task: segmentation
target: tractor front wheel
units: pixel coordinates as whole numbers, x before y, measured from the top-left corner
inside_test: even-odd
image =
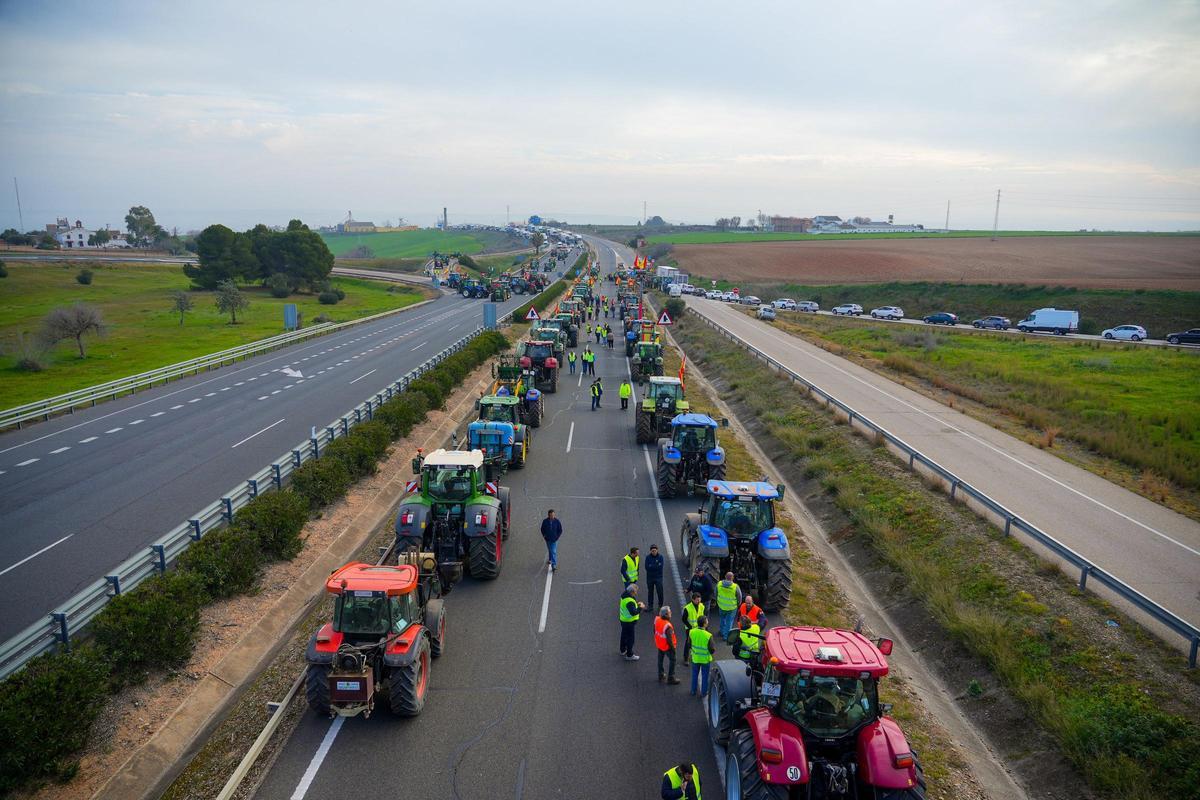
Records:
[[[321,716],[328,716],[331,709],[331,698],[328,678],[330,670],[330,665],[309,664],[306,676],[306,697],[309,707]]]
[[[923,800],[926,796],[926,783],[921,765],[916,753],[912,752],[916,777],[916,784],[912,787],[905,789],[884,789],[876,787],[873,795],[876,800]]]
[[[423,708],[427,694],[430,671],[431,648],[429,638],[422,636],[417,646],[419,651],[408,665],[389,670],[389,696],[392,712],[398,715],[408,717],[417,716]]]
[[[636,418],[636,442],[639,444],[645,444],[651,442],[654,438],[654,431],[651,419],[649,415],[639,411]]]
[[[790,601],[792,583],[791,560],[773,560],[766,563],[766,595],[763,607],[773,610],[786,609]]]
[[[470,539],[468,549],[470,570],[473,577],[480,580],[488,580],[495,579],[500,572],[502,553],[502,537],[495,532],[489,535]]]
[[[728,748],[725,774],[726,778],[726,800],[784,800],[789,797],[789,786],[763,783],[759,773],[756,750],[753,737],[749,730],[740,727],[731,737]]]

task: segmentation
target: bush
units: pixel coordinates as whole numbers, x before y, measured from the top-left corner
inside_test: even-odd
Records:
[[[205,591],[210,597],[221,598],[250,592],[257,581],[263,563],[263,559],[255,533],[238,524],[210,532],[184,552],[177,563],[180,570],[197,575],[202,579]]]
[[[309,504],[306,498],[294,491],[286,490],[261,494],[236,513],[235,523],[253,534],[261,551],[267,556],[279,559],[292,559],[299,553],[303,545],[301,534],[309,516]]]
[[[392,438],[397,439],[407,436],[414,426],[425,418],[429,407],[425,396],[419,393],[405,392],[385,403],[374,412],[374,420],[381,424],[386,425]]]
[[[0,260],[0,278],[7,278],[9,274],[6,266],[4,262]]]
[[[678,320],[682,318],[684,314],[686,306],[683,300],[679,298],[671,298],[666,301],[664,306],[672,320]]]
[[[76,275],[77,282],[83,285],[88,285],[92,284],[94,275],[93,271],[88,269],[84,268]]]
[[[50,653],[32,660],[21,670],[0,683],[0,796],[29,783],[45,780],[67,780],[74,774],[76,763],[70,757],[86,745],[94,721],[102,709],[110,689],[110,664],[94,646],[82,646],[70,652]]]
[[[330,504],[344,495],[351,483],[350,473],[343,462],[335,458],[326,458],[322,457],[307,463],[292,473],[292,489],[308,501],[309,507],[314,509]]]
[[[287,274],[281,273],[274,273],[269,279],[267,284],[273,297],[280,298],[285,298],[289,296],[292,290]]]
[[[313,318],[313,324],[319,324],[331,322],[332,318],[326,313],[322,313]]]
[[[318,296],[319,303],[326,305],[336,305],[341,299],[336,291],[323,291]]]
[[[208,599],[201,575],[186,571],[175,571],[151,578],[133,590],[119,595],[112,599],[91,623],[97,646],[112,660],[114,672],[124,682],[132,682],[142,677],[141,673],[153,668],[178,666],[186,661],[191,653],[200,622],[200,609]]]
[[[419,393],[424,397],[427,405],[430,409],[440,410],[444,408],[446,396],[440,384],[431,379],[431,374],[427,373],[409,384],[407,391],[411,393]]]
[[[367,452],[371,454],[376,462],[384,458],[391,441],[390,427],[381,422],[369,421],[356,426],[351,432],[350,438],[358,439]]]
[[[335,440],[327,445],[321,455],[321,459],[337,459],[344,464],[352,482],[360,478],[375,473],[377,459],[372,456],[372,450],[368,444],[352,434]]]

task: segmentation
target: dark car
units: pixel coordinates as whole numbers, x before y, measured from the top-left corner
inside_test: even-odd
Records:
[[[1194,328],[1185,332],[1175,333],[1170,333],[1165,337],[1168,343],[1173,344],[1200,344],[1200,328]]]
[[[958,323],[958,318],[955,314],[947,312],[937,312],[924,317],[923,321],[928,324],[937,324],[954,325]]]
[[[1011,323],[1010,319],[999,316],[989,316],[984,318],[975,320],[971,323],[974,327],[982,329],[992,329],[1007,330],[1011,327]]]

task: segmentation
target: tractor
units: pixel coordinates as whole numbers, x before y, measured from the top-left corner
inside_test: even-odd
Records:
[[[509,282],[503,279],[496,279],[491,282],[490,295],[491,302],[504,302],[511,298],[512,291]]]
[[[691,413],[676,415],[671,421],[671,436],[658,439],[656,475],[659,496],[663,498],[674,498],[679,491],[703,490],[709,480],[724,480],[726,470],[725,451],[718,444],[716,433],[719,426],[728,426],[728,420],[724,418],[719,422],[706,415]]]
[[[350,717],[359,714],[369,717],[375,706],[376,692],[386,693],[392,713],[409,717],[419,715],[426,700],[430,675],[430,661],[443,653],[445,637],[445,613],[435,556],[427,552],[410,552],[395,566],[352,562],[333,572],[326,581],[326,591],[335,596],[333,621],[322,626],[311,638],[307,647],[306,697],[310,707],[320,715]]]
[[[635,347],[631,359],[631,372],[640,386],[653,376],[663,376],[663,349],[660,342],[652,342],[638,341]]]
[[[508,487],[501,487],[492,477],[485,474],[484,455],[481,451],[450,451],[438,449],[424,456],[420,450],[411,463],[416,480],[408,482],[408,492],[399,505],[395,522],[396,552],[402,556],[406,551],[433,552],[444,591],[448,593],[463,576],[465,566],[470,575],[477,579],[495,579],[501,569],[503,541],[508,537],[511,512]]]
[[[555,343],[551,341],[539,339],[533,339],[521,343],[518,347],[518,354],[522,369],[532,371],[534,386],[549,393],[557,393],[557,381],[560,363],[554,349]]]
[[[447,277],[447,286],[451,289],[457,291],[459,290],[463,277],[462,273],[451,271]]]
[[[459,293],[464,297],[473,299],[484,298],[488,296],[490,292],[489,287],[480,279],[471,278],[463,280],[459,288]]]
[[[792,576],[789,544],[785,533],[776,525],[773,502],[783,497],[783,485],[774,486],[765,482],[739,482],[711,479],[707,483],[707,497],[698,512],[685,515],[680,535],[682,557],[692,572],[700,565],[716,582],[731,571],[742,590],[762,600],[762,605],[769,610],[785,609],[790,601]]]
[[[924,800],[926,785],[920,762],[898,723],[889,716],[891,705],[879,702],[879,681],[890,671],[886,658],[894,648],[890,639],[870,640],[861,633],[827,628],[778,626],[761,635],[759,652],[744,658],[713,662],[707,714],[710,734],[714,742],[726,746],[725,796],[734,800],[774,800],[800,797],[813,800]]]
[[[568,345],[568,332],[563,328],[561,320],[554,317],[540,320],[531,328],[531,337],[539,340],[552,341],[554,354],[561,364],[565,356],[565,352]]]
[[[495,396],[511,396],[523,400],[516,407],[519,421],[534,428],[539,427],[545,411],[543,395],[541,391],[534,387],[535,375],[532,369],[526,369],[521,366],[519,357],[514,354],[501,354],[493,365],[492,371],[494,380],[488,394]]]
[[[691,405],[685,400],[683,383],[676,377],[652,377],[640,404],[636,405],[635,416],[636,441],[640,444],[648,444],[668,435],[671,430],[671,421],[678,415],[687,413]]]
[[[584,302],[585,303],[591,300],[592,295],[590,287],[584,283],[577,283],[572,289],[572,299],[576,299]]]
[[[500,475],[507,467],[520,468],[525,465],[532,440],[532,433],[529,426],[523,423],[520,407],[526,400],[513,395],[485,395],[476,402],[480,417],[468,425],[468,449],[483,451],[485,464],[492,467],[485,470],[489,478]]]
[[[578,335],[579,327],[574,321],[574,315],[568,312],[560,311],[552,318],[561,322],[561,327],[567,336],[567,345],[573,348],[578,346]]]

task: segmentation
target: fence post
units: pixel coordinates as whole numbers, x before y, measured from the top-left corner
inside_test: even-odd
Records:
[[[158,556],[158,568],[160,573],[166,573],[166,568],[165,549],[163,545],[156,544],[151,546],[152,551]]]
[[[1014,518],[1010,515],[1006,515],[1005,519],[1005,523],[1004,532],[1005,536],[1009,536],[1011,531],[1011,526]]]
[[[302,464],[302,455],[301,450],[297,449],[292,451],[293,455],[294,463],[294,468],[298,469]]]
[[[120,579],[118,575],[108,575],[104,577],[109,583],[112,589],[113,596],[120,595],[121,592]]]
[[[248,479],[247,483],[250,490],[250,495],[252,499],[257,497],[259,493],[258,483],[257,479]]]
[[[1198,650],[1200,652],[1200,637],[1194,637],[1192,640],[1189,655],[1189,668],[1195,669],[1197,665]]]
[[[282,481],[281,466],[277,463],[272,463],[273,477],[273,482],[277,489],[282,489]]]
[[[956,493],[957,488],[960,482],[956,479],[951,482],[951,488],[949,496],[951,500],[955,499]]]
[[[59,624],[59,631],[58,638],[65,651],[70,652],[70,647],[69,627],[68,624],[66,612],[52,612],[51,616]]]
[[[225,519],[227,523],[232,523],[233,519],[232,499],[229,497],[222,497],[221,501],[223,508],[222,515]]]
[[[201,538],[201,524],[200,519],[189,519],[189,523],[192,528],[191,538],[195,541],[199,541]]]
[[[1080,578],[1078,584],[1078,588],[1081,590],[1085,589],[1088,576],[1089,576],[1093,568],[1091,564],[1085,564],[1081,569]]]

